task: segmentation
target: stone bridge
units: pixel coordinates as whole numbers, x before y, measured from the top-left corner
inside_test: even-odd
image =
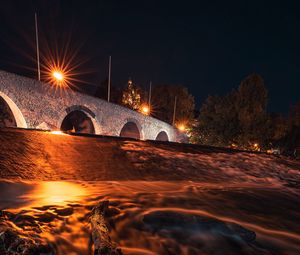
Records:
[[[152,117],[146,116],[140,113],[118,105],[81,93],[70,90],[57,90],[51,85],[32,79],[5,72],[0,70],[0,100],[6,107],[12,116],[8,126],[11,125],[22,128],[27,128],[51,130],[60,130],[114,136],[130,137],[145,140],[157,140],[178,142],[182,140],[182,135],[179,131],[168,124]]]

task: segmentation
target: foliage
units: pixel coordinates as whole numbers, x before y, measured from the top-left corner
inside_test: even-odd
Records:
[[[139,88],[133,84],[132,80],[130,79],[129,78],[126,89],[123,92],[122,100],[122,104],[134,110],[138,110],[140,108],[141,104],[141,93]]]
[[[168,85],[158,85],[153,88],[152,93],[152,98],[151,103],[153,116],[171,124],[173,119],[173,113],[175,100],[175,96],[177,97],[176,108],[176,117],[175,122],[180,123],[182,122],[187,123],[193,119],[194,113],[194,106],[195,108],[194,98],[188,91],[186,87],[182,86]]]
[[[290,107],[288,117],[286,123],[286,129],[285,136],[281,139],[279,141],[279,145],[281,149],[281,151],[285,154],[296,156],[300,157],[300,102],[298,102],[298,103]],[[297,155],[294,154],[296,153]]]
[[[289,110],[288,119],[288,126],[291,127],[295,126],[296,127],[300,127],[300,102],[296,103],[296,104],[291,106]]]
[[[269,125],[268,118],[266,113],[267,99],[267,91],[264,84],[262,77],[256,74],[252,74],[242,81],[239,87],[237,92],[236,103],[236,109],[238,117],[238,121],[240,130],[240,134],[238,138],[238,144],[241,146],[249,147],[248,143],[258,143],[261,145],[266,145],[269,136],[266,136],[269,129]]]
[[[271,128],[271,123],[266,113],[267,99],[267,92],[262,77],[256,74],[252,74],[244,79],[241,83],[238,89],[233,91],[227,95],[223,96],[209,96],[205,101],[200,110],[200,113],[197,125],[194,128],[192,134],[192,140],[199,143],[217,146],[236,146],[240,148],[249,149],[253,148],[254,145],[258,144],[264,148],[268,145],[272,131]]]
[[[231,93],[223,97],[215,96],[210,96],[206,99],[201,108],[199,117],[197,123],[193,128],[191,138],[193,142],[195,142],[209,145],[222,146],[231,144],[235,142],[234,138],[238,136],[238,130],[237,115],[233,101],[236,95],[235,93]]]

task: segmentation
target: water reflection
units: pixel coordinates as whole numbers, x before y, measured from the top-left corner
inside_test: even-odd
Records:
[[[35,206],[38,204],[39,206],[56,204],[54,205],[63,205],[67,203],[72,202],[79,201],[84,196],[86,196],[86,191],[80,184],[68,182],[54,181],[56,182],[43,182],[36,184],[36,187],[29,193],[23,195],[22,198],[27,199],[33,199],[31,206]]]
[[[87,195],[87,190],[81,185],[79,183],[73,182],[56,181],[48,182],[31,183],[27,182],[19,182],[1,181],[0,184],[1,195],[0,198],[0,209],[11,208],[28,208],[36,206],[53,205],[53,204],[62,206],[67,204],[67,203],[80,201],[83,197]]]
[[[294,223],[299,219],[298,210],[299,206],[298,197],[274,187],[264,188],[253,185],[245,186],[229,185],[225,187],[194,182],[137,182],[133,181],[89,182],[76,182],[54,181],[56,182],[22,183],[0,182],[1,191],[6,196],[0,196],[0,208],[8,208],[15,213],[10,220],[17,226],[31,233],[37,233],[48,242],[55,244],[57,254],[91,254],[89,215],[93,207],[101,201],[110,200],[110,208],[108,221],[110,225],[110,236],[122,249],[124,254],[215,254],[216,250],[222,247],[226,254],[269,254],[270,250],[276,249],[280,252],[288,252],[283,254],[299,254],[300,246],[296,243],[300,241],[299,225]],[[286,208],[285,217],[282,217],[282,208]]]

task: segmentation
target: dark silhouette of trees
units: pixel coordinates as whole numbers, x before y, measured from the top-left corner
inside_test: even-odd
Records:
[[[199,117],[192,131],[192,140],[199,143],[218,146],[235,146],[246,149],[257,149],[257,147],[264,147],[268,145],[272,131],[271,124],[266,112],[267,100],[267,92],[262,77],[256,74],[252,74],[245,78],[241,83],[238,89],[224,96],[209,96],[201,107]]]
[[[186,123],[192,120],[194,116],[194,107],[195,109],[194,97],[188,92],[187,88],[183,86],[169,85],[158,85],[153,88],[152,93],[152,98],[151,102],[152,114],[155,117],[171,124],[173,119],[173,113],[175,96],[177,97],[176,116],[176,123],[184,121]]]
[[[289,110],[288,117],[286,121],[286,129],[285,136],[281,139],[280,139],[278,144],[281,148],[283,154],[291,155],[295,156],[300,157],[300,101],[296,104],[291,106]]]

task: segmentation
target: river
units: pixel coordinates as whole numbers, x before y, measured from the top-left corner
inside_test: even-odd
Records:
[[[176,144],[137,141],[125,139],[54,134],[49,132],[8,129],[2,129],[0,133],[0,199],[1,219],[0,232],[8,228],[14,229],[21,235],[49,246],[51,249],[42,254],[92,254],[91,229],[89,219],[92,208],[103,201],[109,201],[109,209],[106,218],[110,238],[124,254],[189,254],[300,254],[300,162],[276,156]]]

